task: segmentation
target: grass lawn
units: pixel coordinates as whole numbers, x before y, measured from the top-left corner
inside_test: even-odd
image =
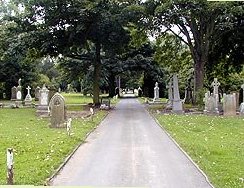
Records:
[[[61,93],[64,97],[67,105],[68,104],[84,104],[93,103],[93,100],[91,96],[87,95],[88,96],[83,96],[82,94],[78,93]],[[111,98],[111,104],[117,104],[119,101],[119,99],[117,99],[113,98],[112,100]],[[108,95],[100,95],[100,97],[105,97]]]
[[[216,188],[243,188],[244,184],[241,180],[244,176],[244,117],[229,117],[217,116],[195,115],[162,115],[154,114],[160,123],[177,142],[191,157],[207,175]]]
[[[145,97],[138,97],[139,102],[141,103],[145,103]],[[159,101],[162,102],[167,102],[167,99],[165,98],[159,98]],[[147,98],[147,99],[152,101],[154,99],[152,98]]]
[[[64,97],[65,98],[65,102],[68,104],[85,104],[92,103],[93,101],[91,96],[87,95],[88,96],[83,96],[82,94],[78,93],[61,93]]]
[[[29,184],[42,185],[46,180],[62,162],[67,155],[80,143],[84,141],[86,134],[92,130],[101,120],[107,112],[105,111],[99,111],[95,116],[92,121],[89,119],[84,120],[80,119],[74,119],[72,122],[72,136],[69,137],[66,133],[66,129],[54,129],[48,128],[49,120],[35,117],[35,109],[0,109],[0,184],[6,184],[6,149],[10,147],[14,148],[14,180],[15,184]],[[72,101],[76,100],[70,99]]]

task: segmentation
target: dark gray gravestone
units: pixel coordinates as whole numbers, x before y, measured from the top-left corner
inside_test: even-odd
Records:
[[[142,97],[142,90],[139,86],[138,91],[138,96],[141,97]]]
[[[50,113],[51,122],[50,127],[53,128],[65,128],[65,124],[64,124],[66,119],[66,115],[65,100],[63,96],[57,92],[57,93],[53,94],[55,95],[51,98],[49,105]]]
[[[11,100],[16,100],[17,93],[17,89],[14,85],[14,87],[12,87],[11,92]]]
[[[38,85],[37,88],[35,90],[35,100],[38,101],[39,101],[40,95],[40,91],[41,89]]]

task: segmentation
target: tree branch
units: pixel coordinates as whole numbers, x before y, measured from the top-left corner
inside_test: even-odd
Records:
[[[190,45],[186,42],[188,41],[185,41],[181,36],[180,38],[179,34],[175,33],[172,29],[167,27],[167,30],[165,31],[169,30],[171,32],[184,43],[189,46]]]

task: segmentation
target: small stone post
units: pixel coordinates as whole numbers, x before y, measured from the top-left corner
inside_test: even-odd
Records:
[[[91,118],[92,122],[93,120],[94,111],[93,108],[90,108]]]
[[[12,148],[8,148],[7,151],[7,184],[9,185],[13,185],[13,150]]]
[[[72,118],[69,118],[67,122],[67,133],[69,137],[71,134],[71,126]]]

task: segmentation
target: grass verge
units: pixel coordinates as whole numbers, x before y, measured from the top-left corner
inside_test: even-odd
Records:
[[[207,175],[216,188],[243,188],[244,184],[243,180],[244,176],[244,117],[229,117],[217,116],[195,115],[164,115],[154,114],[158,121],[177,142],[182,147]]]
[[[49,176],[55,171],[74,148],[85,139],[87,134],[95,128],[107,113],[106,111],[99,111],[94,117],[92,122],[89,118],[85,120],[81,119],[74,119],[72,122],[72,135],[68,136],[65,129],[54,129],[48,128],[49,119],[43,119],[35,117],[35,109],[0,109],[0,184],[6,184],[6,149],[10,147],[14,148],[14,180],[15,184],[27,184],[42,185]]]

